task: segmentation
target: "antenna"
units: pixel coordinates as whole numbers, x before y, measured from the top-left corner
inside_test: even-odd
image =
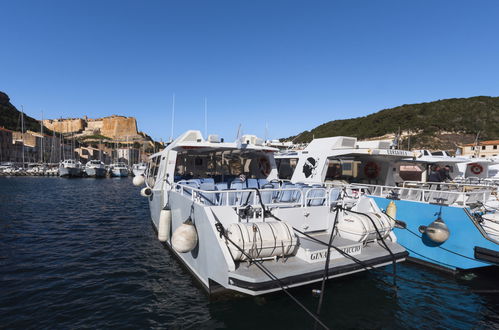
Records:
[[[242,124],[239,124],[237,132],[236,140],[238,140],[240,137],[241,128]]]
[[[173,141],[174,131],[174,124],[175,106],[175,94],[173,94],[172,99],[172,116],[171,127],[171,131],[170,142]]]
[[[268,139],[268,122],[266,122],[265,127],[265,137],[264,135],[265,143]]]
[[[206,138],[208,138],[207,121],[207,99],[205,96],[204,103],[204,108],[205,124],[205,134]]]

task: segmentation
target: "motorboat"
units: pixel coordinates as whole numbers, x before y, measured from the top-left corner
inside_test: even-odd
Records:
[[[116,162],[118,163],[114,163],[109,166],[109,172],[110,176],[115,177],[126,177],[129,175],[129,171],[128,168],[126,164],[122,162]]]
[[[142,176],[144,175],[147,168],[147,163],[145,163],[141,162],[141,163],[134,164],[132,167],[132,172],[134,176],[138,176],[142,175]]]
[[[276,156],[279,168],[285,171],[293,183],[306,182],[313,184],[325,184],[335,187],[343,187],[349,196],[371,196],[381,209],[392,217],[401,221],[403,225],[394,229],[398,242],[408,250],[410,259],[433,267],[451,271],[467,270],[492,266],[499,264],[499,211],[497,186],[463,184],[452,182],[427,182],[428,173],[432,165],[449,166],[451,170],[451,178],[458,177],[462,174],[457,165],[463,163],[469,167],[470,160],[418,151],[413,152],[390,148],[390,141],[358,141],[351,137],[334,137],[314,140],[302,150],[286,152]]]
[[[87,176],[92,177],[105,177],[107,173],[105,164],[102,161],[98,160],[91,160],[86,163],[85,168],[86,169],[84,169]]]
[[[141,195],[148,198],[152,222],[159,238],[186,267],[209,293],[229,290],[251,295],[259,295],[321,281],[323,277],[334,278],[403,261],[408,253],[397,242],[393,229],[395,222],[382,212],[373,200],[367,197],[351,198],[343,194],[343,189],[329,188],[322,185],[296,184],[279,179],[274,154],[277,149],[266,146],[263,140],[251,135],[244,135],[235,142],[225,142],[216,135],[209,135],[206,140],[199,131],[186,131],[163,150],[150,157]]]
[[[59,176],[62,177],[81,177],[83,173],[83,171],[82,166],[80,162],[73,159],[66,159],[59,163]]]
[[[16,173],[17,169],[14,163],[10,162],[4,162],[0,163],[0,173],[2,173],[4,175],[13,175]]]

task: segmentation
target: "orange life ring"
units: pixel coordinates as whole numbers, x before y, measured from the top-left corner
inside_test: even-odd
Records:
[[[476,175],[481,174],[483,172],[483,168],[480,164],[476,163],[471,163],[473,164],[469,164],[471,172]]]
[[[271,167],[269,162],[267,158],[266,157],[263,157],[259,158],[258,164],[261,174],[265,176],[266,177],[270,174],[271,170]]]
[[[364,173],[367,178],[373,179],[378,177],[380,170],[380,168],[378,164],[374,162],[369,162],[365,165],[364,169]]]

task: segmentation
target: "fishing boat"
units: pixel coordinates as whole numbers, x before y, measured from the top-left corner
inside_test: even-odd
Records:
[[[81,163],[73,159],[66,159],[59,163],[59,176],[62,177],[81,177],[83,173],[83,169],[82,168]]]
[[[390,141],[371,141],[359,142],[350,137],[334,137],[314,140],[301,151],[290,151],[277,156],[278,166],[286,171],[292,182],[304,182],[329,185],[333,187],[343,187],[349,196],[371,196],[380,208],[394,219],[398,219],[403,224],[394,229],[399,243],[409,251],[409,259],[433,267],[452,272],[499,265],[499,211],[497,186],[436,182],[427,182],[429,172],[434,165],[450,166],[452,179],[466,173],[458,168],[458,164],[464,164],[470,169],[470,159],[460,159],[446,155],[441,156],[419,151],[413,152],[390,148]]]
[[[132,172],[134,176],[140,176],[145,174],[145,170],[147,169],[147,164],[145,163],[137,163],[132,166]]]
[[[274,155],[275,149],[264,145],[263,140],[251,135],[244,135],[235,142],[225,142],[216,135],[211,135],[205,140],[200,131],[187,131],[161,151],[151,156],[146,177],[135,185],[146,184],[140,194],[148,198],[152,222],[159,238],[186,267],[209,293],[229,290],[252,295],[259,295],[321,281],[324,277],[334,278],[403,261],[408,253],[397,242],[392,230],[396,223],[382,212],[373,200],[367,197],[351,198],[345,195],[342,190],[321,185],[297,184],[279,180]]]
[[[112,177],[126,177],[129,175],[129,171],[127,166],[125,163],[121,162],[116,162],[118,163],[114,163],[109,166],[109,175]]]
[[[98,160],[91,160],[86,163],[85,168],[86,169],[84,169],[87,176],[92,177],[105,177],[107,173],[105,165],[102,161]]]

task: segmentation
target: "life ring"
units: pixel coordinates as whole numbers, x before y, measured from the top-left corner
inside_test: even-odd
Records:
[[[267,158],[265,157],[260,157],[258,161],[258,166],[261,173],[263,175],[266,177],[270,174],[271,170],[271,167],[269,162]]]
[[[483,168],[480,164],[476,163],[471,163],[473,164],[469,164],[471,172],[476,175],[478,175],[482,173],[483,172]]]
[[[365,165],[364,169],[364,173],[367,178],[373,179],[378,177],[380,170],[380,168],[378,164],[374,162],[369,162]]]

